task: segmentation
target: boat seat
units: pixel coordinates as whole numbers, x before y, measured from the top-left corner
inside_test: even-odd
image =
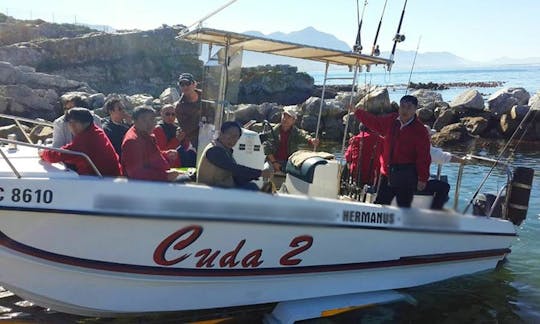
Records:
[[[313,183],[313,178],[316,166],[319,165],[326,165],[329,161],[325,159],[320,157],[312,157],[305,160],[299,168],[295,167],[290,160],[287,162],[286,169],[286,173],[308,183]]]

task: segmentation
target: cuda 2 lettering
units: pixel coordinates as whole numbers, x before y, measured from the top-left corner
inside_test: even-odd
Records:
[[[189,246],[199,239],[203,232],[203,227],[198,225],[192,225],[183,228],[173,233],[160,242],[156,248],[153,255],[153,259],[156,264],[167,266],[175,265],[182,262],[187,259],[192,258],[197,259],[196,268],[254,268],[260,267],[264,262],[263,257],[263,249],[256,249],[248,252],[242,251],[247,239],[240,240],[232,251],[225,251],[209,248],[203,249],[196,251],[190,251]],[[309,249],[313,243],[313,237],[309,235],[301,235],[293,238],[289,245],[292,249],[284,254],[279,260],[279,264],[283,266],[292,266],[299,265],[302,261],[299,255]],[[166,253],[175,250],[181,252],[174,258],[166,258]]]

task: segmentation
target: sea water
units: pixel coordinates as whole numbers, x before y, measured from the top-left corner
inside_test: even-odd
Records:
[[[472,87],[480,92],[486,98],[494,92],[504,87],[523,87],[532,95],[540,90],[540,65],[508,65],[506,66],[482,67],[474,68],[460,69],[421,70],[410,73],[410,71],[393,71],[387,72],[381,67],[373,67],[370,72],[364,71],[358,74],[357,84],[361,86],[367,84],[386,86],[389,88],[390,99],[397,102],[402,95],[407,91],[406,87],[409,82],[409,78],[412,83],[427,83],[431,82],[438,83],[472,82],[500,81],[505,83],[502,86],[485,88],[481,87]],[[334,79],[328,80],[327,84],[350,84],[351,80],[339,79],[334,78],[353,78],[353,73],[341,69],[328,74]],[[442,96],[445,101],[449,102],[461,93],[469,89],[464,87],[453,87],[447,90],[438,91]],[[311,75],[317,85],[322,85],[324,78],[324,73],[316,71],[306,72]],[[409,94],[415,89],[408,89]]]

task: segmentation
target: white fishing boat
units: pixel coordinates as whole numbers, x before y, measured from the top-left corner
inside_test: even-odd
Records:
[[[0,285],[38,305],[69,313],[96,316],[109,316],[216,308],[304,300],[413,287],[494,268],[509,253],[528,201],[527,184],[521,184],[510,176],[508,188],[520,188],[523,207],[507,202],[503,218],[467,214],[451,209],[436,211],[423,208],[400,208],[344,199],[339,193],[340,161],[311,157],[301,168],[287,174],[285,184],[289,193],[269,194],[191,184],[175,184],[79,175],[61,165],[40,161],[37,151],[40,146],[7,139],[0,139],[7,146],[1,147],[0,174]],[[391,61],[376,57],[284,42],[212,29],[199,28],[180,36],[185,39],[223,46],[222,61],[227,62],[241,50],[251,50],[322,61],[328,64],[350,65],[357,71],[360,66],[389,65]],[[244,130],[234,156],[244,164],[261,167],[264,159],[257,133]],[[217,106],[223,106],[226,86],[221,82]],[[516,197],[516,189],[506,199]],[[226,72],[219,75],[227,82]],[[220,71],[228,71],[225,63]]]

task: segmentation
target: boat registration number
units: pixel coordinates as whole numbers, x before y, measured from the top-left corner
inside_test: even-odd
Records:
[[[17,203],[43,203],[48,204],[52,203],[53,199],[53,191],[48,189],[43,190],[41,189],[17,188],[5,189],[0,186],[0,201],[4,201],[4,199]]]

